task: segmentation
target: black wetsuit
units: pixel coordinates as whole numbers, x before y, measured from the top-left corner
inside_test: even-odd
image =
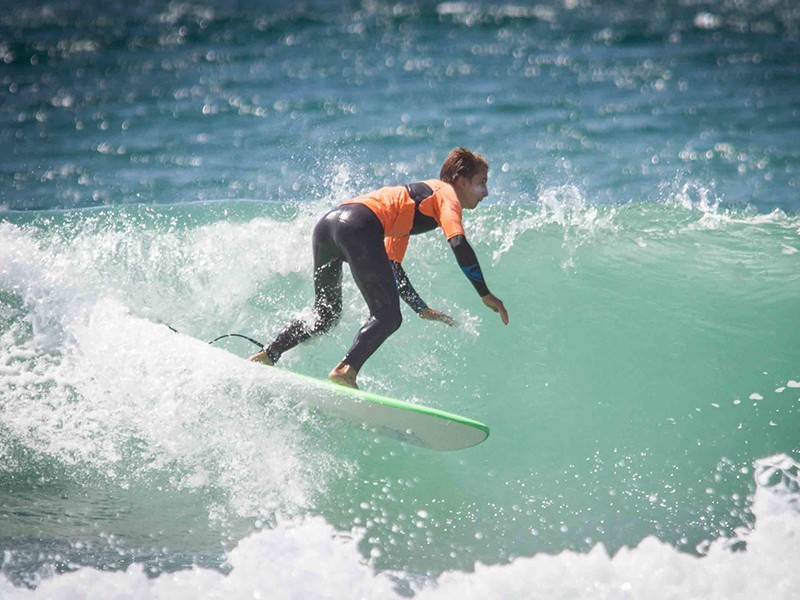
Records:
[[[264,350],[274,364],[288,350],[312,337],[326,332],[338,322],[342,311],[342,264],[346,261],[370,311],[370,317],[357,334],[353,344],[342,362],[359,371],[365,362],[402,323],[399,301],[401,296],[418,314],[428,308],[414,289],[399,262],[389,261],[384,244],[384,232],[380,221],[368,206],[356,203],[342,205],[326,214],[315,226],[312,239],[314,266],[315,301],[314,306],[315,321],[313,327],[301,320],[292,321]],[[489,293],[475,254],[463,235],[457,235],[449,240],[461,268],[481,296]],[[412,235],[432,230],[438,225],[434,219],[419,213],[415,215]],[[416,203],[430,195],[430,188],[423,183],[406,186]]]

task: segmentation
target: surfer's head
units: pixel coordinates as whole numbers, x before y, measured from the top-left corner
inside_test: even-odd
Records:
[[[481,201],[489,194],[487,186],[489,165],[483,157],[463,147],[459,147],[450,152],[442,167],[440,175],[441,180],[452,185],[463,208],[470,210],[476,208]]]
[[[471,179],[480,173],[484,173],[488,174],[489,164],[480,154],[474,153],[468,149],[463,147],[459,147],[452,150],[442,165],[439,179],[453,185],[458,177],[463,177]]]

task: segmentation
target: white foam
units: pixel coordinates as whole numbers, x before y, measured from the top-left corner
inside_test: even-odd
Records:
[[[784,454],[757,461],[755,472],[757,490],[752,507],[756,520],[753,530],[740,530],[734,539],[720,539],[703,544],[705,557],[686,554],[652,536],[643,540],[634,548],[624,548],[611,557],[600,543],[587,553],[567,551],[521,558],[504,565],[475,564],[474,572],[449,571],[419,588],[415,597],[421,600],[533,598],[564,599],[642,599],[653,600],[694,598],[728,600],[760,598],[791,600],[800,588],[800,573],[795,564],[800,551],[799,475],[800,465]],[[382,599],[402,596],[393,586],[397,573],[376,573],[358,549],[359,537],[351,532],[339,532],[318,516],[279,522],[275,528],[251,534],[229,553],[230,575],[198,567],[149,579],[140,565],[133,565],[124,572],[111,573],[89,568],[43,580],[36,590],[16,588],[0,576],[0,597],[9,600],[36,599],[68,600],[88,598],[154,600],[253,598],[349,598]]]
[[[131,479],[156,477],[167,471],[178,489],[212,487],[228,498],[224,513],[209,507],[220,519],[231,515],[257,517],[277,511],[293,514],[308,502],[311,493],[324,488],[327,475],[336,469],[324,451],[306,448],[297,413],[274,397],[266,404],[260,390],[268,388],[267,371],[189,337],[175,335],[165,327],[132,314],[118,295],[128,289],[135,294],[135,268],[124,269],[119,278],[132,280],[118,288],[103,281],[106,274],[114,276],[113,261],[102,256],[127,239],[105,239],[105,233],[87,236],[61,247],[57,240],[39,241],[26,229],[0,224],[0,289],[15,290],[23,306],[3,309],[17,313],[0,339],[0,424],[10,437],[37,454],[53,457],[63,465],[82,465],[124,487]],[[194,233],[192,249],[210,247],[218,230],[213,225]],[[131,247],[116,254],[122,265]],[[8,449],[0,446],[0,460],[8,459]],[[277,264],[290,267],[293,258]],[[265,224],[249,224],[257,230]]]
[[[470,233],[476,234],[479,239],[484,236],[490,239],[493,249],[492,264],[497,265],[501,257],[511,250],[517,238],[529,231],[538,231],[550,225],[556,225],[563,229],[563,247],[568,254],[561,264],[562,268],[568,269],[575,266],[575,258],[580,248],[602,235],[619,229],[617,222],[618,210],[614,207],[598,207],[588,202],[583,191],[575,185],[566,184],[561,186],[542,189],[539,194],[538,203],[535,207],[520,206],[514,218],[500,226],[494,223],[488,223],[491,217],[476,219]],[[647,244],[640,238],[640,242]]]
[[[391,580],[385,576],[375,576],[360,555],[354,538],[337,533],[320,518],[310,518],[302,521],[288,521],[280,523],[273,530],[256,533],[241,541],[229,555],[232,571],[228,576],[214,570],[198,568],[160,576],[156,579],[148,578],[140,565],[133,565],[124,572],[110,573],[87,569],[44,580],[36,591],[15,588],[0,576],[0,597],[9,600],[28,598],[45,598],[55,600],[101,599],[176,600],[259,598],[271,600],[285,598],[309,599],[320,598],[386,598],[394,596]]]
[[[794,478],[794,492],[788,492],[785,486],[775,490],[759,487],[753,507],[757,520],[753,531],[741,531],[735,540],[722,539],[699,545],[707,548],[705,556],[699,557],[682,553],[654,537],[645,538],[636,548],[624,548],[611,558],[602,545],[596,545],[588,554],[566,551],[554,556],[543,555],[518,559],[509,565],[491,566],[478,564],[473,574],[451,572],[440,576],[435,589],[416,596],[421,599],[457,598],[469,599],[538,597],[552,599],[638,598],[651,600],[695,598],[727,600],[761,598],[788,600],[795,598],[800,585],[800,573],[795,564],[800,548],[800,516],[797,511],[797,465],[786,456],[762,460],[781,473],[781,463]],[[735,541],[746,541],[746,551],[733,551]]]

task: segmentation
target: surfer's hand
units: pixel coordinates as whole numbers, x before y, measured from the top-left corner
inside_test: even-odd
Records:
[[[508,314],[502,301],[491,293],[481,297],[481,299],[485,305],[495,312],[499,313],[504,326],[508,324],[509,320]]]
[[[427,308],[418,314],[420,317],[427,320],[441,321],[449,326],[455,325],[455,320],[451,317],[439,311],[429,308]]]

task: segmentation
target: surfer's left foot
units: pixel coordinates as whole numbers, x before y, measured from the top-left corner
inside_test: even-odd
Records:
[[[263,350],[247,359],[253,362],[258,362],[269,366],[273,366],[274,364],[265,350]]]
[[[356,379],[358,372],[352,367],[343,363],[339,363],[328,375],[328,379],[333,383],[351,388],[358,389],[356,382]]]

